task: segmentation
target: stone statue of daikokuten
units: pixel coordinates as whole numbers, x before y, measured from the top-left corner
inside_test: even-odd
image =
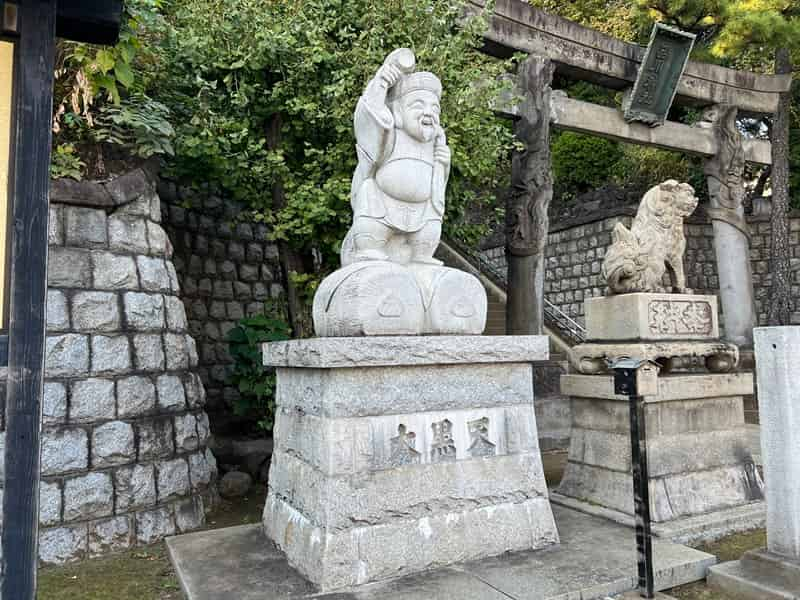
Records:
[[[416,70],[416,60],[412,50],[401,48],[390,53],[367,85],[355,108],[354,123],[358,163],[353,176],[351,194],[353,221],[341,247],[341,268],[325,279],[317,290],[313,309],[315,332],[319,336],[404,335],[433,334],[480,334],[486,324],[486,294],[480,282],[472,275],[446,267],[433,256],[440,241],[451,155],[440,120],[442,84],[434,74]]]
[[[342,266],[361,260],[390,260],[402,263],[442,264],[432,257],[440,239],[451,153],[440,120],[442,87],[439,78],[428,72],[414,72],[414,55],[409,49],[400,49],[391,53],[367,86],[356,107],[354,119],[358,164],[353,177],[351,192],[353,223],[342,247]]]

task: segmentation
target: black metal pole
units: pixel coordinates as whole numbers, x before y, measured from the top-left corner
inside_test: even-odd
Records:
[[[2,541],[4,568],[2,600],[35,600],[37,575],[41,405],[43,378],[47,276],[49,176],[56,19],[56,0],[27,0],[19,4],[19,36],[15,69],[16,105],[14,161],[14,188],[12,221],[10,313],[9,326],[9,353],[6,417],[5,474]]]
[[[634,383],[630,390],[629,403],[631,451],[634,498],[636,539],[637,549],[638,583],[640,595],[645,598],[654,598],[654,583],[652,553],[649,492],[649,474],[647,462],[647,446],[645,408],[644,397],[637,394],[634,374]]]

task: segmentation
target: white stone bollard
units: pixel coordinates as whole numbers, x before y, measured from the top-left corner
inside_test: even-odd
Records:
[[[768,551],[800,560],[800,388],[797,378],[800,367],[800,327],[762,327],[754,329],[762,455],[766,482],[767,512],[767,544]]]

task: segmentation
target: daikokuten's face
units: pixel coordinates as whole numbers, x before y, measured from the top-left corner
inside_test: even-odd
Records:
[[[433,92],[425,90],[417,90],[407,94],[401,99],[402,123],[403,129],[413,138],[421,142],[429,142],[433,140],[439,130],[440,116],[440,103],[437,95]]]

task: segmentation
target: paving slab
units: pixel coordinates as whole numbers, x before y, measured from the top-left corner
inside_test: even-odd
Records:
[[[258,524],[188,534],[166,539],[169,553],[187,600],[295,600],[311,598],[325,600],[593,600],[635,589],[636,557],[634,532],[625,526],[563,507],[554,506],[553,511],[561,536],[561,545],[542,550],[514,553],[333,593],[321,594],[289,565],[281,552],[264,535]],[[712,555],[662,539],[653,540],[656,588],[661,590],[704,578],[708,567],[716,563],[716,558]]]
[[[766,523],[766,501],[756,501],[744,505],[713,511],[707,514],[684,517],[661,523],[653,523],[651,529],[654,537],[666,539],[681,544],[696,544],[702,542],[712,542],[732,534],[764,528]],[[552,504],[575,510],[590,515],[603,518],[628,527],[634,528],[634,517],[630,515],[605,507],[586,502],[560,494],[554,490],[550,490],[549,498]]]

